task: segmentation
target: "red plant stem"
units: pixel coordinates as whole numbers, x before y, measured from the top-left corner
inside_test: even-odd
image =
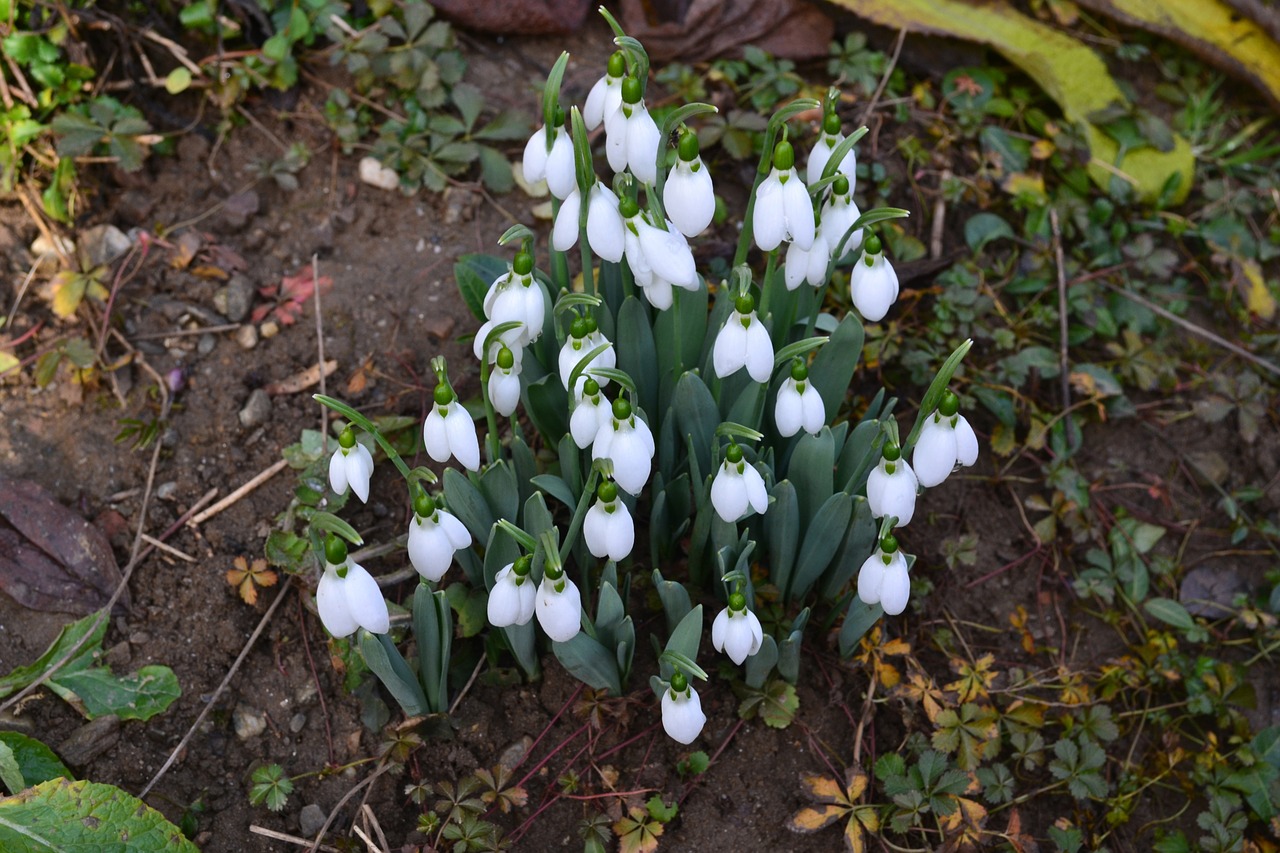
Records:
[[[580,683],[574,692],[544,728],[528,749],[526,756],[531,755],[543,738],[547,735],[558,720],[579,696],[585,685]],[[516,785],[521,786],[535,773],[542,767],[546,760],[545,758]],[[562,748],[563,744],[555,749]],[[554,755],[554,750],[550,755]]]
[[[562,792],[557,792],[553,795],[548,796],[554,789],[554,781],[544,792],[543,801],[537,810],[524,821],[507,837],[514,844],[531,826],[536,817],[564,796],[567,796]],[[563,766],[555,778],[560,779],[579,759],[592,746],[589,741]],[[584,729],[589,727],[589,723],[578,730],[561,744],[545,759],[543,763],[574,738]]]
[[[596,760],[601,760],[633,743],[638,740],[648,735],[658,727],[659,723],[654,723],[638,734],[618,744],[601,754],[596,756]]]
[[[566,746],[584,731],[590,727],[590,723],[585,723],[576,730],[553,749],[526,774],[517,784],[517,786],[523,787],[527,781],[547,764],[551,758]],[[536,746],[536,740],[534,746]]]
[[[21,344],[41,330],[45,324],[45,320],[41,320],[21,335],[5,344],[6,347],[15,347]]]
[[[972,581],[965,585],[965,589],[970,589],[983,583],[1020,565],[1040,553],[1043,549],[1043,545],[1040,545],[1018,558]]]

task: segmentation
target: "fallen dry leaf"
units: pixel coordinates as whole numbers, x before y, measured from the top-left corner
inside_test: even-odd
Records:
[[[318,383],[320,379],[320,365],[312,365],[312,366],[281,381],[271,383],[265,386],[267,393],[272,395],[293,394],[304,390]],[[337,368],[337,361],[331,359],[324,362],[324,375],[327,379]]]

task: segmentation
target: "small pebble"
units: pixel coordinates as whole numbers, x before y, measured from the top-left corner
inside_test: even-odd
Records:
[[[121,722],[116,715],[106,715],[98,718],[78,728],[61,744],[58,753],[66,763],[74,767],[84,767],[114,746],[119,738]]]
[[[245,324],[235,331],[235,337],[236,343],[244,350],[251,350],[258,344],[258,329],[252,324]]]
[[[212,352],[216,345],[216,340],[214,335],[206,333],[200,336],[197,345],[197,353],[201,356],[207,356]]]
[[[171,500],[175,496],[178,485],[176,481],[170,481],[160,484],[156,489],[156,497],[163,500]]]
[[[296,734],[300,732],[305,728],[307,721],[307,717],[305,713],[298,712],[292,717],[289,724],[289,728],[292,733]]]
[[[248,740],[261,734],[266,729],[266,719],[264,714],[256,709],[246,705],[237,705],[232,714],[234,731],[240,740]]]
[[[278,324],[274,321],[267,321],[262,324],[260,330],[260,334],[262,338],[267,339],[271,338],[278,334],[280,330]]]
[[[246,428],[255,427],[267,421],[271,415],[272,405],[270,397],[264,389],[255,389],[251,394],[246,403],[239,413],[239,419],[242,426]]]
[[[306,837],[313,837],[322,829],[328,817],[320,806],[313,803],[303,807],[299,815],[299,828],[302,835]]]
[[[386,190],[396,190],[399,186],[399,177],[395,171],[384,166],[375,157],[363,157],[359,163],[359,177],[362,182]]]

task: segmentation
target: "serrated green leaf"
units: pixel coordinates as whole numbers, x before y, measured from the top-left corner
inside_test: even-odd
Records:
[[[139,850],[154,853],[199,853],[198,848],[184,837],[181,831],[158,812],[136,798],[111,785],[83,781],[75,782],[61,779],[46,782],[0,801],[0,848],[8,853],[60,853],[73,850],[97,853],[132,853]]]

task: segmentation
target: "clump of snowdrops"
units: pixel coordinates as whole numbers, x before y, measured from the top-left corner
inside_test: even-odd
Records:
[[[773,677],[795,683],[810,606],[818,605],[830,624],[843,617],[839,646],[846,656],[881,614],[898,615],[908,606],[912,563],[895,534],[912,520],[919,495],[977,457],[978,443],[947,385],[969,345],[964,345],[942,366],[905,438],[883,390],[853,423],[842,412],[863,346],[863,323],[882,320],[898,297],[898,279],[873,226],[908,213],[888,207],[861,212],[854,201],[857,132],[845,136],[834,90],[822,102],[799,98],[772,116],[728,278],[708,282],[689,246],[710,227],[717,207],[713,180],[689,121],[715,108],[694,103],[669,112],[660,128],[645,106],[648,55],[611,20],[619,47],[581,109],[558,99],[567,53],[553,67],[544,91],[543,123],[523,150],[524,176],[545,181],[556,202],[549,247],[539,250],[532,230],[516,225],[499,239],[508,256],[466,256],[457,266],[458,287],[480,322],[474,340],[484,421],[480,428],[452,383],[443,357],[434,359],[434,404],[422,428],[425,452],[445,470],[411,469],[368,419],[336,399],[318,398],[348,419],[330,466],[332,489],[367,499],[375,443],[405,477],[413,510],[405,547],[421,579],[410,605],[418,659],[415,671],[388,636],[389,610],[375,579],[347,553],[360,538],[345,524],[329,524],[316,603],[325,626],[335,637],[353,635],[367,663],[410,716],[447,711],[452,615],[439,583],[451,569],[487,595],[487,620],[522,671],[537,678],[541,649],[549,648],[568,671],[591,687],[622,693],[632,669],[637,637],[628,610],[633,582],[652,583],[665,611],[666,639],[651,683],[667,734],[683,744],[697,739],[705,721],[694,682],[709,677],[698,663],[704,601],[716,609],[710,639],[756,689]],[[760,583],[770,584],[793,620],[768,633],[754,611]],[[836,267],[846,267],[855,313],[836,318],[823,310]],[[823,117],[816,142],[788,123],[817,109]],[[602,127],[607,174],[598,175],[587,132]],[[571,277],[569,255],[577,250],[582,277]]]

